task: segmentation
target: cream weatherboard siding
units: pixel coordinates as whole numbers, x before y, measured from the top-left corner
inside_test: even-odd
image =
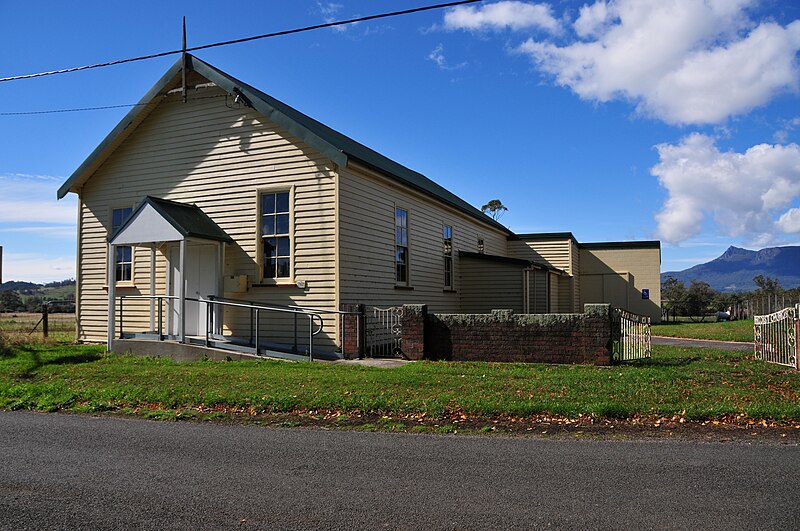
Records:
[[[610,297],[617,301],[627,301],[626,309],[638,314],[651,316],[654,322],[659,322],[661,316],[660,305],[661,301],[660,284],[660,248],[651,246],[637,248],[634,241],[629,246],[623,247],[611,245],[607,248],[602,248],[602,244],[583,244],[590,248],[581,248],[581,274],[586,276],[582,281],[590,284],[591,288],[586,290],[582,298],[583,302],[591,302],[602,295],[606,300]],[[642,289],[649,289],[649,299],[642,299]]]
[[[549,313],[548,296],[548,285],[550,273],[543,270],[535,269],[530,272],[528,277],[530,298],[529,303],[529,313]]]
[[[459,292],[462,286],[461,264],[457,251],[477,252],[477,238],[483,238],[486,254],[505,256],[507,252],[506,234],[434,199],[362,167],[355,166],[339,170],[339,246],[340,295],[342,303],[360,303],[373,306],[393,306],[412,303],[427,304],[432,312],[460,312]],[[408,210],[409,255],[409,286],[395,286],[395,210],[396,206]],[[447,290],[444,285],[443,228],[445,224],[453,228],[453,290]]]
[[[250,288],[246,293],[226,293],[226,296],[276,304],[292,304],[336,309],[336,172],[332,163],[288,133],[250,109],[234,104],[219,88],[201,92],[203,98],[181,103],[178,95],[165,98],[125,141],[103,163],[81,189],[79,260],[79,310],[81,318],[80,340],[104,341],[107,320],[106,245],[112,208],[135,205],[147,195],[198,205],[236,242],[226,246],[224,275],[247,275]],[[261,190],[292,191],[292,221],[293,279],[281,286],[257,286],[271,282],[261,280],[258,233],[258,195]],[[150,251],[135,249],[133,287],[118,286],[118,294],[149,294]],[[125,328],[146,330],[148,322],[148,303],[138,303],[139,311],[125,314]],[[225,325],[239,335],[247,335],[247,316],[228,313]],[[166,260],[163,250],[158,253],[156,293],[166,293]],[[331,348],[335,341],[336,319],[328,317],[321,343]],[[292,283],[301,280],[306,282],[305,289],[294,287]],[[268,340],[285,339],[288,329]],[[276,327],[265,324],[268,333]]]
[[[583,309],[580,298],[581,283],[580,282],[580,255],[581,257],[579,246],[576,240],[570,240],[570,267],[568,271],[571,275],[571,287],[572,299],[568,302],[571,306],[570,312],[582,313]]]
[[[579,283],[573,279],[579,270],[580,258],[576,243],[570,237],[556,238],[549,237],[540,239],[523,235],[518,239],[509,240],[509,256],[516,258],[532,261],[557,268],[572,276],[555,278],[559,275],[552,274],[549,282],[550,286],[550,306],[548,311],[558,313],[565,313],[583,310],[576,310],[579,302],[579,297],[577,293],[579,289]]]
[[[524,292],[522,288],[524,284],[524,277],[523,266],[519,265],[473,258],[461,257],[460,265],[461,288],[460,293],[461,313],[489,313],[495,309],[511,309],[521,314],[524,310]]]
[[[571,274],[573,265],[571,254],[571,240],[565,239],[530,240],[522,239],[509,241],[509,256],[516,258],[533,261],[555,267]]]

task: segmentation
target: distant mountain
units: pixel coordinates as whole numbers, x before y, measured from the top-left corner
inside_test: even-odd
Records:
[[[682,271],[665,272],[661,274],[662,281],[670,276],[682,281],[688,286],[692,280],[704,281],[716,290],[729,292],[748,291],[757,289],[752,280],[757,274],[777,278],[784,289],[800,287],[800,246],[775,247],[754,251],[731,246],[719,257],[709,262],[697,265]]]
[[[22,281],[8,281],[0,284],[0,291],[16,291],[20,293],[31,293],[36,291],[42,287],[42,285],[34,283]]]
[[[23,281],[8,281],[0,284],[0,292],[5,291],[14,291],[21,295],[25,301],[29,297],[39,297],[48,300],[74,300],[75,294],[75,279],[69,279],[67,280],[40,284]]]

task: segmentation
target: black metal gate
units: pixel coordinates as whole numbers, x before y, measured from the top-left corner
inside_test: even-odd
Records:
[[[385,308],[373,307],[367,307],[365,311],[366,337],[366,355],[370,357],[402,357],[401,344],[402,328],[401,324],[402,312],[402,307],[389,307]]]

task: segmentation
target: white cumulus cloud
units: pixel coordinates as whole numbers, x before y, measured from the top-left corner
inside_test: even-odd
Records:
[[[497,2],[480,6],[459,6],[446,11],[444,17],[444,28],[452,30],[470,30],[474,31],[510,29],[517,30],[536,28],[555,34],[560,33],[562,28],[560,22],[553,17],[551,7],[546,4],[533,3],[514,0],[504,0]]]
[[[660,162],[650,170],[669,194],[662,209],[656,216],[659,236],[668,242],[678,243],[700,233],[707,218],[711,218],[725,235],[743,238],[755,244],[767,244],[776,240],[778,234],[800,232],[800,209],[790,208],[800,197],[800,148],[797,144],[781,145],[761,144],[750,147],[743,153],[719,150],[713,137],[697,133],[684,137],[678,144],[661,144],[657,146]]]
[[[758,23],[748,17],[746,10],[755,0],[618,0],[611,2],[599,1],[581,8],[573,27],[576,36],[565,43],[529,38],[516,49],[520,52],[529,55],[540,70],[553,76],[558,84],[569,88],[584,99],[602,102],[618,99],[626,99],[636,104],[638,112],[675,124],[703,124],[718,123],[731,116],[745,113],[770,101],[775,95],[785,91],[796,91],[800,85],[800,69],[796,56],[800,46],[800,19],[785,26],[769,21]]]
[[[778,227],[785,233],[800,233],[800,208],[792,208],[779,217],[777,223]]]

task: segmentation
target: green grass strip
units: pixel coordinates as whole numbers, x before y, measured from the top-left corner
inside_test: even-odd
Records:
[[[753,342],[754,338],[753,325],[753,320],[740,320],[742,321],[718,322],[707,322],[695,323],[689,322],[663,323],[652,326],[651,331],[653,335],[699,339],[748,342]]]
[[[0,358],[0,409],[139,412],[146,411],[155,418],[172,418],[190,409],[203,415],[250,416],[264,413],[318,411],[338,412],[342,414],[423,415],[440,419],[455,414],[485,417],[527,416],[545,414],[573,417],[580,415],[620,418],[680,415],[689,419],[705,420],[740,415],[755,419],[800,421],[800,375],[792,370],[755,361],[749,353],[656,346],[652,359],[610,367],[522,364],[419,362],[391,369],[321,363],[269,361],[176,363],[165,359],[122,357],[103,354],[103,347],[55,344],[42,344],[17,347]]]

